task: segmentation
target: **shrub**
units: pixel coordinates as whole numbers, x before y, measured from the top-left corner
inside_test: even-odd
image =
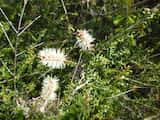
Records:
[[[21,120],[25,119],[34,120],[52,120],[56,119],[67,120],[74,120],[78,119],[86,120],[121,119],[125,120],[158,119],[160,110],[159,103],[160,96],[159,91],[160,68],[159,55],[159,51],[160,43],[159,39],[160,23],[159,24],[160,17],[159,4],[155,1],[153,4],[147,3],[141,7],[141,2],[131,0],[127,1],[110,0],[106,2],[105,0],[94,1],[80,0],[73,1],[65,0],[56,1],[50,0],[41,1],[25,0],[22,2],[9,0],[5,1],[1,0],[0,13],[1,13],[0,28],[0,96],[1,100],[0,109],[0,119],[9,120]],[[149,8],[145,8],[149,4]]]

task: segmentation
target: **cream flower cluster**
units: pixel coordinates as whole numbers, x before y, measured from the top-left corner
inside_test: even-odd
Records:
[[[58,84],[59,79],[56,77],[53,78],[49,76],[48,76],[44,79],[43,83],[41,95],[41,99],[42,98],[46,100],[46,99],[50,101],[51,101],[55,100],[57,96],[56,97],[56,92],[59,87],[59,82]]]
[[[17,103],[17,107],[18,107],[23,110],[25,116],[27,117],[32,108],[33,107],[35,111],[45,113],[47,111],[47,107],[48,105],[56,100],[57,100],[57,93],[56,93],[59,87],[59,79],[57,77],[53,77],[47,76],[43,81],[41,93],[39,97],[33,98],[27,101],[23,100],[22,98],[18,98],[16,101]],[[30,106],[31,104],[32,106],[32,107]]]
[[[44,65],[47,65],[48,67],[55,68],[64,68],[65,66],[66,56],[63,51],[59,50],[61,49],[49,48],[48,48],[41,50],[39,53],[39,58],[41,59],[41,63]]]
[[[47,108],[48,103],[52,102],[57,99],[57,96],[56,91],[57,91],[59,87],[59,82],[58,84],[59,79],[56,77],[53,78],[49,76],[48,76],[44,79],[42,89],[40,97],[44,100],[44,103],[40,106],[40,110],[41,112],[45,112],[46,106]]]
[[[95,39],[90,35],[88,31],[84,29],[85,30],[78,30],[77,33],[77,40],[76,44],[78,44],[78,46],[84,50],[91,50],[93,46],[93,44],[91,43],[93,43]]]

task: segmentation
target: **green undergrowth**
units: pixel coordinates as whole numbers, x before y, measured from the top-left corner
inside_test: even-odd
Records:
[[[24,26],[31,22],[33,19],[40,15],[41,17],[36,21],[25,31],[18,37],[2,14],[0,14],[0,21],[4,27],[14,47],[17,51],[17,56],[15,61],[15,55],[4,34],[2,29],[0,29],[0,119],[5,120],[22,120],[26,119],[30,120],[112,120],[142,120],[150,116],[157,116],[160,111],[160,39],[160,13],[159,8],[155,7],[155,6],[149,9],[143,8],[136,8],[132,7],[133,1],[131,0],[127,3],[122,0],[121,2],[116,0],[105,2],[105,0],[100,2],[94,0],[90,3],[84,3],[80,0],[73,1],[65,0],[65,5],[67,12],[66,14],[61,1],[49,0],[40,1],[36,0],[30,0],[26,7],[22,23]],[[60,79],[60,87],[57,92],[58,96],[58,100],[54,104],[46,113],[33,112],[26,118],[22,110],[17,107],[16,98],[21,97],[27,100],[39,96],[41,89],[43,80],[47,75],[56,76]],[[50,69],[39,62],[38,51],[44,48],[60,48],[64,50],[69,60],[72,61],[65,69]],[[76,40],[74,33],[76,29],[88,29],[95,39],[94,46],[94,50],[90,51],[84,51],[75,46]],[[0,0],[0,6],[13,23],[14,26],[18,26],[18,22],[22,6],[23,6],[22,2],[9,0]],[[82,56],[74,79],[72,80],[73,75],[78,59],[81,54]]]

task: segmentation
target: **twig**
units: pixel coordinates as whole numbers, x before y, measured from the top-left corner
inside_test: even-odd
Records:
[[[37,17],[30,23],[20,32],[17,34],[18,37],[26,30],[36,21],[42,16],[39,16]]]
[[[18,28],[18,33],[21,27],[23,17],[24,13],[28,0],[24,0],[23,8],[22,9],[19,21]]]
[[[25,75],[18,77],[21,79],[22,79],[29,76],[29,77],[41,74],[41,72],[34,72],[30,74],[23,74]]]
[[[4,11],[3,11],[1,7],[0,10],[3,15],[12,28],[16,33],[17,35],[18,32],[12,23],[8,18]]]
[[[33,76],[31,75],[41,74],[38,72],[33,73],[28,75],[26,75],[19,77],[22,79],[27,76]],[[0,84],[6,83],[7,82],[14,81],[14,78],[11,79],[2,81],[0,81]]]
[[[108,99],[109,98],[110,99],[124,95],[131,92],[135,90],[136,89],[132,89],[128,90],[124,92],[122,92],[116,95],[109,97],[106,98]]]
[[[72,78],[73,81],[74,79],[76,74],[80,63],[81,62],[82,54],[82,52],[79,57],[78,62],[75,68]]]
[[[0,60],[3,65],[12,76],[14,75],[8,67],[1,58]]]
[[[66,16],[68,18],[66,18],[69,23],[69,19],[67,10],[63,0],[61,0],[62,5]]]
[[[39,77],[37,78],[40,79],[46,75],[46,74],[52,70],[52,68],[51,68],[45,72]]]
[[[133,87],[132,89],[125,91],[113,96],[105,98],[107,99],[111,99],[117,97],[122,96],[133,91],[135,91],[135,89]],[[145,88],[149,88],[147,87],[137,87],[137,89]]]
[[[83,87],[89,83],[89,80],[86,81],[86,82],[76,87],[72,93],[72,95],[75,95],[76,92]]]
[[[14,48],[13,45],[10,40],[4,28],[4,27],[0,21],[0,25],[5,36],[9,43],[10,47],[14,50],[16,49]]]
[[[154,85],[141,82],[140,81],[128,78],[126,78],[122,80],[126,80],[129,81],[140,84],[144,86],[148,86],[155,87]]]
[[[14,81],[14,79],[10,79],[8,80],[0,81],[0,84],[3,84],[10,81]]]
[[[67,9],[66,8],[63,0],[61,0],[62,5],[65,13],[67,16],[68,12],[67,14]]]
[[[16,56],[17,52],[17,40],[16,38],[15,45],[14,58],[14,85],[15,95],[16,98],[17,94],[17,86],[16,88],[17,84],[16,86],[17,76],[17,54]]]
[[[156,53],[158,54],[155,54],[149,57],[149,58],[153,58],[159,56],[160,56],[160,53]]]
[[[32,47],[30,48],[32,49],[40,46],[45,43],[43,42],[40,43]],[[27,51],[25,50],[19,53],[17,53],[17,56],[19,56]]]

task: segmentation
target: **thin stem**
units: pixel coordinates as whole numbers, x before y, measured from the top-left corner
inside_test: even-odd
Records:
[[[69,21],[69,19],[67,10],[63,0],[61,0],[62,5],[66,16],[67,18],[68,23]]]
[[[160,53],[156,53],[158,54],[155,54],[149,57],[149,58],[153,58],[159,56],[160,56]]]
[[[12,81],[14,81],[14,79],[10,79],[8,80],[0,81],[0,84],[2,84]]]
[[[5,30],[4,27],[0,21],[0,25],[5,36],[8,41],[10,46],[13,50],[14,52],[15,48],[14,49],[13,45],[11,41],[8,36],[8,35]]]
[[[16,83],[17,79],[17,40],[15,41],[15,45],[14,58],[14,84],[15,96],[17,96],[17,87]]]
[[[45,76],[48,72],[52,71],[52,68],[50,68],[50,69],[43,73],[38,79],[40,79]]]
[[[113,98],[122,96],[133,91],[135,91],[135,90],[133,87],[132,89],[122,92],[113,96],[105,98],[108,99],[112,98],[111,99]],[[149,87],[137,87],[136,89],[147,88]]]
[[[1,7],[0,10],[3,15],[12,28],[17,34],[18,32],[12,23],[8,18],[4,11],[3,11]]]
[[[125,80],[130,81],[144,86],[149,86],[156,87],[154,85],[141,82],[140,81],[128,78],[124,78],[126,79],[122,79]]]
[[[75,43],[72,49],[70,49],[67,53],[68,57],[69,55],[72,51],[75,47],[76,49],[76,43]]]
[[[76,87],[73,92],[72,95],[75,95],[76,92],[89,83],[89,80],[86,81],[86,82]]]
[[[65,14],[68,15],[66,7],[63,0],[61,0],[61,1]]]
[[[42,16],[39,16],[37,17],[30,23],[20,32],[17,34],[18,37],[26,30],[36,21]]]
[[[82,58],[82,52],[79,57],[78,62],[75,68],[72,78],[73,81],[74,79],[76,74],[80,63]]]
[[[27,3],[28,0],[24,1],[23,7],[21,13],[18,26],[18,33],[21,27],[22,21],[24,14],[24,13]]]
[[[44,44],[44,42],[42,42],[38,44],[30,48],[32,49],[40,46]],[[17,56],[19,56],[26,52],[26,50],[23,51],[19,53],[17,53]]]
[[[113,96],[109,97],[107,97],[107,99],[110,98],[108,99],[112,98],[110,99],[117,97],[124,95],[131,92],[135,90],[136,89],[131,89],[126,91],[125,91]]]
[[[3,65],[12,76],[14,75],[8,67],[4,62],[4,61],[0,59],[0,60]]]

